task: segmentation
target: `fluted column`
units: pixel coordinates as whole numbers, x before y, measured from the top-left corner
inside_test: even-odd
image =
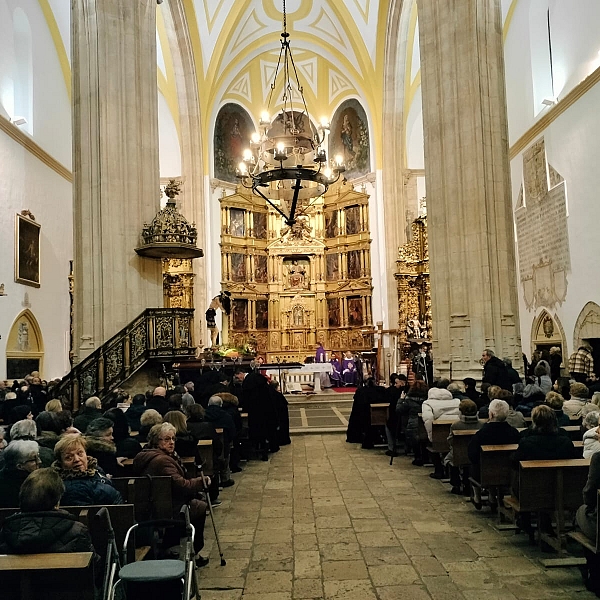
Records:
[[[151,220],[159,208],[158,128],[156,47],[156,0],[78,0],[72,2],[73,131],[75,272],[75,343],[79,361],[107,340],[146,308],[162,306],[161,262],[141,258],[133,251],[139,244],[143,223]]]
[[[434,364],[438,374],[456,379],[482,376],[479,361],[483,348],[490,347],[501,357],[511,357],[519,367],[521,358],[510,181],[501,15],[499,0],[418,0],[421,70],[425,143],[425,156],[433,325]]]

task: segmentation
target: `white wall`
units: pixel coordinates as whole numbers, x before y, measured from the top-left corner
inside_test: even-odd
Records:
[[[8,335],[15,319],[24,308],[23,303],[25,292],[29,297],[32,311],[40,326],[45,349],[42,377],[50,378],[64,375],[69,370],[68,348],[65,344],[65,333],[69,331],[69,298],[68,289],[69,261],[73,255],[71,215],[72,211],[71,184],[6,135],[0,132],[0,202],[2,206],[0,213],[0,282],[5,284],[6,297],[0,297],[0,380],[6,377],[5,351]],[[41,288],[35,288],[14,282],[15,226],[15,214],[24,209],[29,209],[41,227],[40,253],[41,273]]]
[[[46,378],[61,376],[69,370],[67,337],[69,329],[69,299],[68,288],[69,262],[72,258],[72,185],[6,134],[0,131],[0,258],[0,283],[4,283],[7,296],[0,298],[0,379],[6,376],[5,352],[8,335],[15,318],[24,310],[24,296],[28,294],[31,310],[40,325],[45,351],[42,375]],[[34,141],[51,156],[69,169],[71,165],[71,119],[70,102],[56,49],[38,0],[0,0],[0,114],[5,117],[24,116],[15,114],[15,101],[19,102],[15,81],[20,75],[13,19],[15,11],[22,10],[20,26],[31,29],[31,90],[29,124],[20,130],[30,133]],[[41,271],[41,288],[35,288],[16,283],[14,279],[15,217],[23,209],[31,210],[41,227],[40,255]],[[60,30],[68,32],[68,2],[67,9],[57,15]]]
[[[158,96],[158,116],[159,138],[159,153],[160,177],[177,177],[181,176],[181,154],[178,134],[176,126],[164,96],[159,91]]]

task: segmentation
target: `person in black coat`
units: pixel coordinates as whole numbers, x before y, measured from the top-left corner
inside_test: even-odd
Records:
[[[0,471],[0,507],[5,508],[13,508],[19,506],[19,492],[22,485],[30,473],[37,469],[41,463],[39,455],[39,447],[37,442],[29,440],[15,440],[9,444],[2,453],[3,459],[3,467]]]
[[[406,452],[412,450],[415,456],[412,464],[416,466],[423,466],[427,442],[419,440],[419,415],[422,411],[422,405],[428,396],[428,388],[426,382],[418,379],[413,384],[404,398],[400,399],[397,404],[396,411],[400,418],[406,418],[405,435],[405,444]]]
[[[464,378],[463,382],[465,386],[465,396],[469,399],[473,401],[480,407],[479,401],[480,393],[477,391],[476,386],[477,383],[475,379],[471,378]]]
[[[169,409],[169,405],[166,399],[166,389],[161,386],[156,387],[151,398],[146,400],[146,408],[155,410],[163,416],[167,413]]]
[[[270,387],[267,378],[259,372],[255,371],[244,376],[242,387],[244,402],[243,408],[248,412],[249,437],[260,454],[262,460],[268,460],[268,452],[279,452],[278,431],[278,415],[275,396]]]
[[[117,450],[114,442],[113,429],[114,424],[112,420],[106,417],[102,417],[91,422],[86,431],[87,454],[98,461],[98,466],[106,473],[110,476],[118,477],[121,467],[117,460]]]
[[[288,402],[285,397],[280,391],[279,381],[270,381],[271,393],[273,395],[278,417],[278,442],[280,446],[291,444],[289,429],[289,419]]]
[[[484,373],[482,382],[488,383],[492,385],[497,385],[503,389],[506,389],[512,392],[512,383],[505,363],[497,357],[495,355],[493,351],[489,349],[485,349],[482,354],[482,359],[484,366]]]
[[[131,405],[124,413],[130,428],[134,432],[138,432],[141,426],[140,421],[141,415],[145,412],[146,408],[145,404],[146,398],[144,394],[137,394],[133,396]]]
[[[386,397],[385,392],[385,388],[376,385],[373,377],[369,377],[366,381],[364,386],[357,389],[354,395],[352,408],[348,424],[346,441],[349,443],[362,443],[362,448],[367,449],[373,448],[374,444],[370,418],[370,404],[385,403]]]
[[[393,373],[390,377],[390,385],[386,390],[386,400],[389,400],[388,418],[386,424],[386,434],[388,445],[388,449],[386,453],[389,456],[397,456],[396,449],[397,439],[401,433],[401,429],[398,425],[402,423],[398,419],[396,408],[398,402],[408,389],[407,379],[406,375]]]
[[[88,529],[69,513],[58,509],[59,502],[65,491],[65,487],[58,473],[53,468],[44,468],[32,472],[22,485],[19,501],[20,512],[6,518],[0,532],[0,553],[5,554],[67,553],[74,552],[94,552]]]
[[[508,391],[513,391],[512,385],[522,383],[521,379],[518,372],[513,368],[511,359],[507,357],[502,359],[506,366],[509,380],[511,386]]]
[[[101,403],[100,399],[96,396],[92,396],[85,401],[85,405],[74,419],[73,426],[82,432],[86,431],[88,425],[94,420],[102,416]]]
[[[103,416],[113,421],[113,438],[116,448],[116,453],[117,457],[134,458],[142,449],[139,441],[130,435],[130,430],[128,421],[125,413],[119,408],[114,408],[105,412]],[[129,412],[131,408],[126,411]]]

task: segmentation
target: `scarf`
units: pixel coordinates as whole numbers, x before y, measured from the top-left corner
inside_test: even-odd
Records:
[[[54,461],[51,466],[58,472],[62,480],[68,480],[88,478],[96,475],[98,469],[97,464],[97,459],[88,456],[88,468],[84,471],[77,471],[69,469],[65,469],[60,465],[59,461]]]

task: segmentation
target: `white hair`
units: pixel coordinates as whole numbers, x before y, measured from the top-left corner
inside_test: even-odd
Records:
[[[223,402],[221,397],[216,395],[214,395],[210,397],[208,402],[208,406],[215,405],[221,407],[222,407]]]
[[[37,442],[28,440],[14,440],[8,445],[3,452],[4,461],[6,469],[11,470],[16,469],[17,466],[26,462],[32,453],[39,453],[39,446]]]
[[[25,419],[17,422],[11,427],[10,432],[10,439],[13,440],[21,439],[25,437],[30,437],[35,439],[37,435],[37,427],[35,421],[27,419]]]
[[[500,422],[505,421],[509,413],[510,408],[507,402],[499,399],[495,399],[490,402],[489,409],[489,415],[490,419]]]

